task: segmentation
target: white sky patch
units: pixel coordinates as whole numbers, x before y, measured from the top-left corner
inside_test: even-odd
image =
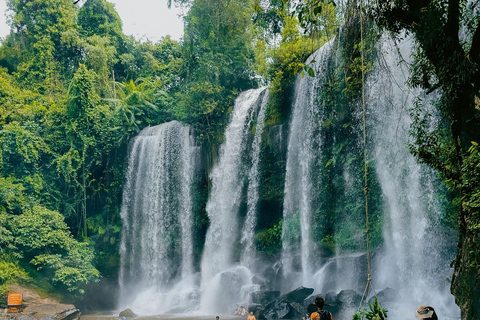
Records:
[[[128,35],[132,35],[139,40],[152,40],[154,42],[167,35],[171,35],[172,39],[179,40],[183,37],[183,19],[179,16],[182,14],[182,10],[173,6],[169,10],[167,6],[167,0],[110,0],[109,2],[113,3],[122,20],[124,33]],[[6,8],[6,0],[0,0],[0,37],[3,38],[10,33],[10,29],[6,22],[6,18],[5,14]]]
[[[111,0],[110,2],[114,3],[115,7],[121,18],[123,23],[123,30],[125,34],[132,35],[139,40],[144,40],[148,39],[154,41],[158,41],[162,36],[171,35],[172,39],[179,40],[183,35],[183,20],[179,15],[183,12],[178,8],[173,7],[169,10],[167,6],[167,0]]]

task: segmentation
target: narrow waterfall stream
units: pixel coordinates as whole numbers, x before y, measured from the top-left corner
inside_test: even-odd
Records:
[[[255,251],[254,239],[257,223],[259,194],[260,176],[260,159],[262,136],[265,122],[266,108],[269,93],[266,89],[258,113],[254,138],[252,145],[251,158],[251,166],[248,177],[247,206],[247,213],[243,229],[242,228],[241,243],[242,250],[241,261],[241,265],[242,265],[252,270],[254,269]]]
[[[312,250],[310,228],[311,230],[314,198],[318,191],[314,186],[315,182],[315,166],[317,161],[321,156],[322,140],[318,127],[321,123],[322,102],[317,99],[318,92],[321,88],[322,76],[325,71],[334,40],[331,40],[310,57],[306,64],[313,63],[316,76],[298,75],[295,84],[294,99],[288,144],[285,185],[284,192],[282,251],[283,272],[286,279],[283,285],[284,289],[293,289],[299,285],[307,283],[313,274],[312,265]],[[300,265],[295,265],[294,261],[299,261]],[[299,258],[296,253],[301,253]]]
[[[265,95],[266,88],[260,88],[241,93],[236,100],[225,135],[225,142],[221,145],[218,162],[210,174],[212,188],[206,208],[210,221],[210,225],[207,232],[201,268],[202,280],[202,286],[207,289],[202,296],[201,309],[207,312],[211,310],[227,311],[233,301],[242,301],[242,287],[251,285],[251,274],[249,269],[240,264],[234,253],[239,250],[238,242],[242,240],[239,222],[239,210],[248,178],[246,173],[245,153],[250,154],[249,149],[248,139],[255,113],[262,109],[261,118],[257,122],[257,129],[263,130]],[[251,211],[246,223],[247,232],[252,232],[252,226],[247,226],[254,223],[255,208],[256,204],[250,203]],[[259,149],[256,155],[254,149],[253,168],[258,164]],[[252,187],[249,187],[251,197],[256,187],[253,180]],[[253,143],[259,143],[258,138]]]

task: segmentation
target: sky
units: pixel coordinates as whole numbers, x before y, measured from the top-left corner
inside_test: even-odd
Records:
[[[173,39],[179,40],[183,35],[183,22],[179,15],[182,11],[177,8],[167,9],[167,0],[108,0],[113,3],[122,20],[124,33],[128,35],[134,35],[137,40],[144,40],[148,39],[154,41],[159,40],[162,36],[171,35]],[[5,14],[6,8],[6,0],[0,0],[0,37],[4,38],[9,32],[9,27],[6,23],[6,18]]]

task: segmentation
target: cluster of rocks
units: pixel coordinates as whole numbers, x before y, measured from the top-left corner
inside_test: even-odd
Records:
[[[300,287],[283,295],[278,291],[257,291],[250,294],[251,302],[247,310],[253,312],[257,319],[302,319],[306,314],[316,310],[314,300],[317,295],[313,295],[314,289],[310,288]],[[343,290],[338,293],[330,292],[321,295],[325,298],[326,304],[325,309],[331,312],[334,318],[339,319],[346,319],[351,318],[358,308],[362,299],[362,295],[354,290]],[[387,288],[377,294],[378,298],[385,304],[393,304],[400,300],[400,296],[395,289]],[[371,297],[368,302],[373,302],[374,297]]]
[[[41,304],[33,306],[29,306],[25,308],[19,313],[5,313],[3,319],[10,320],[79,320],[81,315],[80,310],[73,305],[69,304]]]
[[[42,297],[34,291],[17,285],[11,285],[8,289],[12,292],[17,292],[22,293],[22,305],[18,313],[7,313],[7,309],[5,309],[1,318],[3,320],[79,320],[81,315],[80,310],[71,304],[62,304],[51,298],[44,298]]]

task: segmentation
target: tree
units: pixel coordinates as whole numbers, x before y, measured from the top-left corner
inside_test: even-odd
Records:
[[[114,38],[118,41],[117,45],[120,45],[124,37],[122,30],[122,22],[112,3],[110,3],[104,0],[87,0],[78,12],[78,24],[82,29],[82,33],[87,36],[92,36],[94,35]]]
[[[410,81],[412,85],[424,88],[430,93],[440,88],[443,96],[438,107],[444,120],[432,130],[429,125],[420,101],[417,102],[417,108],[412,113],[414,122],[411,130],[414,140],[410,149],[418,160],[435,168],[456,196],[459,232],[458,252],[455,262],[455,271],[451,287],[457,303],[462,308],[462,319],[474,319],[480,316],[480,239],[479,171],[478,140],[480,136],[480,26],[478,20],[478,2],[455,0],[398,0],[385,2],[377,0],[371,4],[370,11],[372,18],[380,25],[393,32],[400,32],[403,28],[414,35],[418,45],[413,75]]]
[[[14,238],[14,244],[20,254],[39,270],[44,270],[53,283],[59,285],[69,292],[75,294],[83,294],[82,284],[86,284],[98,278],[100,273],[93,267],[92,262],[94,255],[92,249],[88,247],[88,243],[81,243],[76,241],[71,235],[62,215],[57,212],[48,210],[39,206],[34,206],[31,210],[27,210],[22,215],[14,216],[11,221],[10,228]]]
[[[127,83],[115,83],[117,99],[108,99],[115,104],[115,111],[122,126],[117,128],[122,130],[123,138],[127,139],[138,132],[144,127],[152,123],[158,113],[158,107],[153,104],[155,97],[154,95],[155,83],[147,79],[141,79],[136,83],[132,80]]]
[[[242,0],[237,1],[219,0],[198,0],[193,2],[192,6],[185,20],[185,35],[183,49],[183,74],[184,82],[182,94],[178,96],[179,102],[176,109],[176,114],[179,118],[191,124],[209,139],[221,135],[226,111],[232,104],[235,97],[239,92],[257,86],[251,67],[254,57],[253,44],[253,25],[250,19],[251,11],[250,2]],[[195,103],[200,110],[192,117],[189,110]]]
[[[71,1],[55,0],[9,0],[7,4],[12,13],[11,20],[11,33],[8,40],[22,52],[19,63],[16,68],[20,80],[27,85],[35,84],[48,92],[54,92],[63,88],[61,85],[65,77],[71,75],[71,71],[76,65],[81,56],[81,48],[78,44],[79,40],[76,22],[76,8]]]

